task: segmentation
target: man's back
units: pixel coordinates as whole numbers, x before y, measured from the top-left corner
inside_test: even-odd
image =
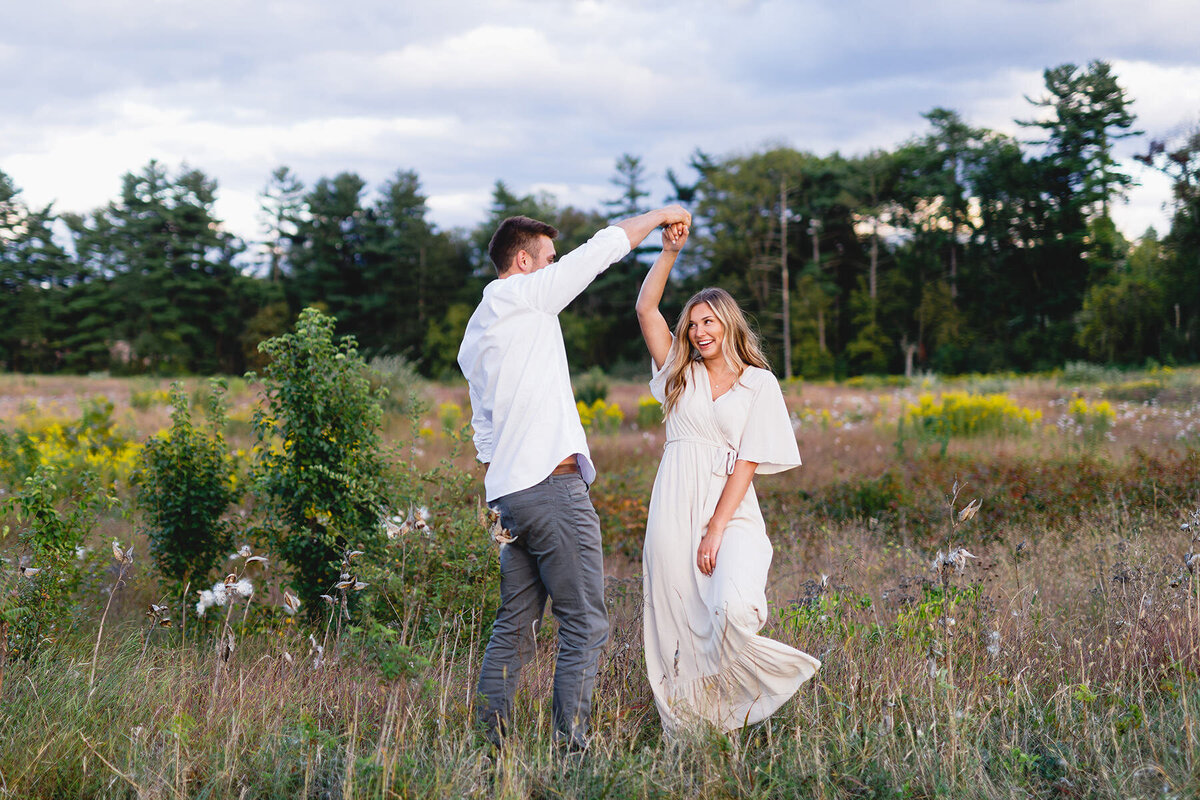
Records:
[[[562,460],[577,454],[584,481],[593,482],[595,473],[574,401],[563,339],[557,315],[594,277],[629,251],[629,240],[620,228],[607,228],[558,262],[537,272],[499,279],[488,285],[468,324],[457,360],[469,383],[473,416],[474,438],[480,460],[490,464],[485,483],[487,500],[527,488],[543,480]]]

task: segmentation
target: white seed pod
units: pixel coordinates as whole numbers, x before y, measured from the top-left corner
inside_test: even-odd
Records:
[[[283,607],[286,613],[293,615],[297,612],[301,604],[299,597],[289,590],[284,590],[284,598]]]

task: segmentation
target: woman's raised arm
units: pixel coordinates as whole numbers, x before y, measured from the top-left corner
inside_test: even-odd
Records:
[[[659,308],[668,277],[680,251],[689,236],[689,227],[681,222],[665,227],[662,235],[663,249],[644,280],[635,305],[638,320],[645,342],[656,367],[662,369],[672,342],[672,336],[670,328]]]

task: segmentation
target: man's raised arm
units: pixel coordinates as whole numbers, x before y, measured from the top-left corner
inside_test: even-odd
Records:
[[[531,306],[556,315],[564,308],[612,263],[625,255],[656,228],[682,222],[689,225],[692,215],[676,204],[614,223],[583,245],[567,254],[555,263],[520,278],[522,292]],[[628,248],[615,231],[610,231],[611,227],[620,228],[628,241]]]

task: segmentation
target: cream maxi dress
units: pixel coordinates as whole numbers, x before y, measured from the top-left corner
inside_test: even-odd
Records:
[[[683,395],[666,420],[666,446],[652,491],[643,556],[645,652],[649,679],[666,733],[701,718],[727,731],[767,718],[821,667],[817,658],[758,634],[768,618],[765,588],[772,550],[752,484],[726,528],[712,577],[702,574],[696,564],[697,549],[736,459],[758,462],[756,474],[770,474],[798,466],[801,462],[789,417],[777,380],[769,371],[749,366],[734,387],[713,401],[706,368],[698,362],[692,366]],[[649,385],[658,401],[664,402],[666,370],[660,370]]]

